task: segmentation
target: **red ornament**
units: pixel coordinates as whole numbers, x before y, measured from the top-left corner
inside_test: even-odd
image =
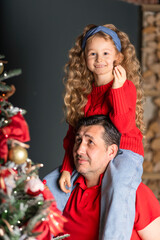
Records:
[[[28,194],[32,196],[37,196],[43,191],[37,190],[39,191],[34,192],[29,189],[27,190],[27,194]]]
[[[42,181],[45,186],[47,182],[47,181],[45,179]]]
[[[4,159],[4,163],[5,162],[7,161],[8,151],[7,139],[14,139],[22,142],[26,142],[30,140],[29,131],[28,126],[24,118],[21,114],[20,112],[10,118],[11,122],[6,126],[1,129],[0,134],[0,158]]]
[[[67,219],[63,216],[61,212],[57,207],[57,205],[55,199],[50,190],[49,190],[47,186],[42,193],[44,198],[44,200],[53,200],[53,201],[49,208],[48,215],[46,220],[48,223],[50,230],[51,233],[55,236],[59,235],[57,234],[62,234],[64,232],[63,227],[64,227],[64,223],[67,222]]]
[[[51,200],[53,201],[47,211],[48,213],[47,217],[46,217],[45,221],[40,221],[38,225],[38,222],[33,232],[41,232],[43,233],[37,236],[37,240],[52,239],[50,238],[51,234],[55,236],[54,237],[58,236],[59,234],[63,234],[64,231],[63,226],[64,228],[64,223],[67,222],[67,219],[63,216],[61,212],[57,207],[56,201],[55,201],[54,197],[50,191],[46,186],[43,192],[42,190],[43,198],[44,196],[44,201]]]

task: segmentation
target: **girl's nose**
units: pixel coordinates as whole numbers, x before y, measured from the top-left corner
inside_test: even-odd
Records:
[[[97,60],[97,62],[101,62],[102,60],[102,59],[101,55],[97,54],[96,62]]]

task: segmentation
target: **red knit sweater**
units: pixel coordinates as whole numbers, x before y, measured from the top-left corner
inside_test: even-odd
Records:
[[[142,135],[140,131],[136,126],[135,118],[136,106],[136,89],[134,85],[130,80],[126,80],[124,84],[121,88],[116,89],[112,89],[113,81],[109,82],[108,84],[96,87],[93,83],[92,93],[88,95],[88,101],[85,107],[84,111],[86,117],[93,115],[102,114],[106,115],[109,114],[110,119],[122,135],[121,137],[120,148],[130,150],[141,155],[144,155],[144,152],[142,140]],[[74,143],[74,133],[73,128],[69,125],[69,129],[63,143],[65,151],[65,154],[61,171],[66,170],[72,173],[73,166],[73,162],[72,151]]]

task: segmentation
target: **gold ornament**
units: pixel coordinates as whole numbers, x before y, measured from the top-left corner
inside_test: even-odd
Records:
[[[25,163],[28,157],[28,154],[26,149],[18,145],[16,146],[15,146],[9,150],[9,160],[10,160],[16,163],[17,164],[21,164]]]

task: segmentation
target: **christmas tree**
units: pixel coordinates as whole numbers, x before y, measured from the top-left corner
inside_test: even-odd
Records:
[[[10,86],[6,84],[6,79],[21,74],[21,70],[17,69],[8,72],[4,72],[4,66],[7,62],[3,60],[4,56],[0,56],[0,240],[31,240],[35,239],[40,240],[50,240],[54,235],[54,239],[63,239],[69,235],[63,235],[63,225],[66,220],[56,206],[56,203],[53,196],[45,184],[46,183],[41,181],[38,175],[38,170],[43,164],[35,164],[28,157],[27,149],[30,145],[26,144],[30,139],[28,126],[23,116],[26,112],[25,110],[14,106],[7,99],[15,93],[15,89],[14,84]]]

